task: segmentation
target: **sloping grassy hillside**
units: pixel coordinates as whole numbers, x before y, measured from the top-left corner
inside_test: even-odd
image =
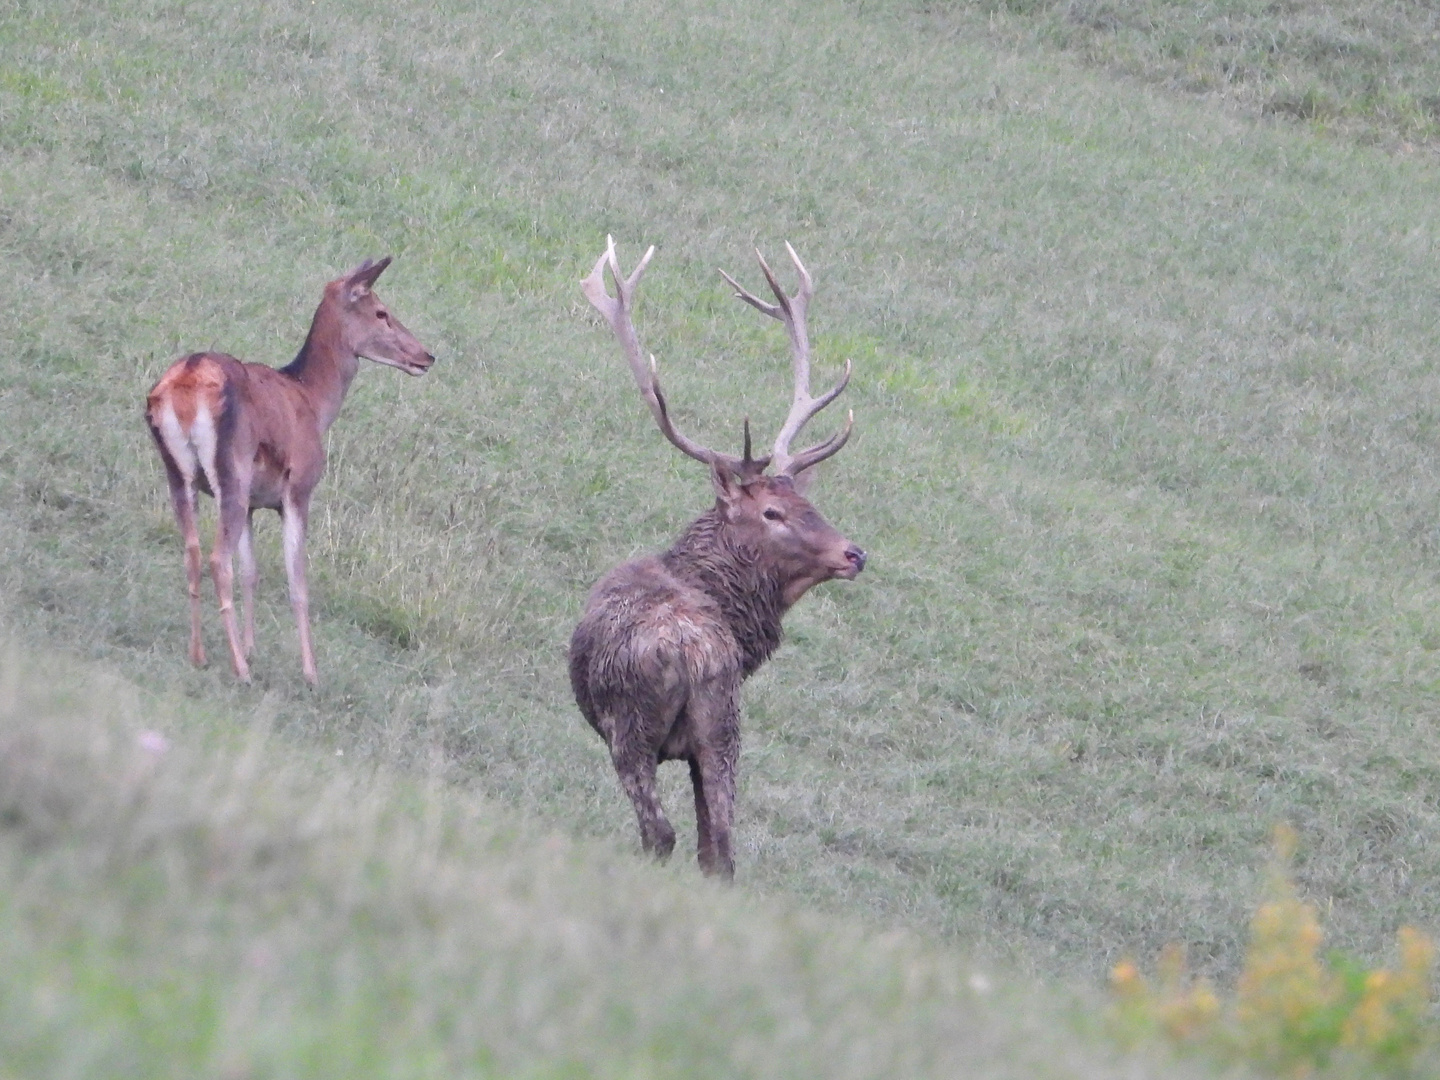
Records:
[[[0,674],[0,1068],[6,1076],[183,1077],[817,1077],[1142,1077],[1159,1071],[1079,1044],[1060,1000],[1025,992],[905,934],[866,935],[856,927],[685,881],[603,846],[528,827],[483,800],[267,740],[265,707],[249,716],[250,733],[225,738],[223,718],[142,694],[122,680],[66,665],[22,666],[12,651]]]
[[[686,429],[708,444],[736,445],[743,415],[770,431],[784,412],[788,363],[779,331],[727,296],[715,266],[756,282],[750,250],[793,242],[816,275],[817,382],[852,357],[858,434],[817,485],[820,508],[873,557],[860,581],[817,589],[789,618],[790,643],[749,685],[737,852],[740,888],[952,939],[1036,971],[1095,977],[1118,957],[1182,940],[1205,971],[1234,970],[1267,834],[1282,819],[1300,830],[1300,880],[1345,948],[1379,956],[1400,922],[1437,923],[1437,542],[1437,178],[1432,168],[1107,81],[1058,57],[1001,55],[942,14],[843,3],[561,2],[545,5],[116,3],[100,7],[56,1],[6,8],[0,23],[0,390],[0,585],[5,623],[24,641],[105,659],[143,687],[186,695],[204,709],[267,710],[278,733],[362,759],[426,764],[438,778],[573,834],[634,846],[632,814],[564,682],[564,646],[588,585],[619,559],[664,545],[709,500],[707,479],[660,438],[576,284],[613,232],[627,260],[657,242],[638,320]],[[211,346],[275,363],[294,355],[323,281],[367,256],[397,255],[380,291],[441,360],[423,381],[365,370],[333,435],[310,544],[321,690],[302,688],[272,519],[260,524],[262,599],[255,686],[187,668],[181,553],[139,410],[145,389],[176,353]],[[666,797],[683,836],[691,829],[678,771]]]

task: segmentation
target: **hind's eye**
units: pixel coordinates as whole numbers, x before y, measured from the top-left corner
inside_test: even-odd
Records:
[[[378,319],[384,321],[388,321],[388,312],[381,310],[376,313]]]
[[[777,509],[773,508],[768,508],[763,511],[763,517],[772,521],[781,521],[784,517],[783,513]]]

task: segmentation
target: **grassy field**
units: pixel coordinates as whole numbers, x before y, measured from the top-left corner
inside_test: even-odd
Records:
[[[613,232],[626,262],[656,242],[637,320],[687,431],[710,445],[737,445],[742,416],[771,432],[786,408],[787,361],[780,332],[726,295],[717,265],[756,287],[752,251],[794,243],[816,276],[817,383],[851,357],[858,433],[817,484],[816,504],[873,558],[858,582],[818,589],[788,617],[789,644],[749,685],[737,838],[738,897],[718,902],[678,857],[663,886],[686,903],[778,903],[917,934],[1027,974],[1093,983],[1118,959],[1181,941],[1204,972],[1235,971],[1271,826],[1292,821],[1302,840],[1297,873],[1340,946],[1380,958],[1400,923],[1440,924],[1436,714],[1440,689],[1436,251],[1440,180],[1429,161],[1163,91],[1164,70],[1121,80],[967,6],[565,1],[537,7],[283,2],[247,7],[138,1],[104,6],[43,2],[0,7],[0,289],[11,305],[0,335],[0,619],[19,642],[91,659],[227,728],[265,722],[293,751],[418,771],[453,795],[503,806],[538,831],[634,850],[633,819],[603,752],[569,700],[563,650],[587,587],[615,561],[662,546],[708,501],[708,480],[659,437],[577,284]],[[303,688],[272,519],[258,527],[262,580],[255,685],[186,666],[182,556],[140,410],[144,392],[177,352],[211,346],[276,364],[294,355],[324,280],[365,258],[395,253],[380,292],[441,360],[423,381],[367,369],[333,432],[310,543],[321,689]],[[666,799],[687,848],[693,833],[678,771],[666,776]]]

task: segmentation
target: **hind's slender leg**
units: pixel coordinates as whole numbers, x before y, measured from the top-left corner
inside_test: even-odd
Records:
[[[255,632],[255,597],[258,571],[253,552],[253,508],[247,512],[243,527],[238,537],[236,551],[239,559],[243,607],[242,640],[243,653],[247,659],[253,655]]]
[[[202,553],[197,524],[196,493],[192,482],[185,478],[166,457],[167,478],[173,509],[184,541],[186,575],[191,621],[189,656],[195,666],[204,666],[206,662],[201,625],[201,599]]]
[[[297,624],[300,642],[303,675],[308,685],[317,686],[318,676],[313,651],[308,604],[307,565],[305,542],[308,520],[308,497],[287,494],[282,502],[282,525],[283,545],[291,605]]]
[[[221,613],[231,654],[232,664],[236,677],[242,681],[249,681],[250,675],[247,659],[241,641],[234,609],[232,554],[244,529],[248,512],[248,487],[231,478],[229,484],[211,484],[216,493],[218,523],[216,541],[211,556],[211,564]]]

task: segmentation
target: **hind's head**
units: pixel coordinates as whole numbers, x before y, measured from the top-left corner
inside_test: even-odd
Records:
[[[394,367],[412,375],[423,375],[436,359],[400,321],[374,291],[375,282],[392,260],[388,256],[376,262],[367,259],[350,273],[327,283],[322,307],[328,307],[336,314],[342,348],[351,355]]]

